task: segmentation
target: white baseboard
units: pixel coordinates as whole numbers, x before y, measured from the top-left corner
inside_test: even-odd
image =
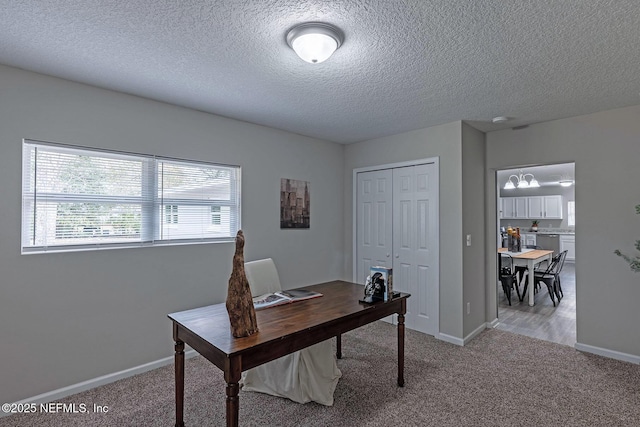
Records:
[[[573,346],[576,350],[594,354],[614,359],[632,363],[636,364],[640,364],[640,356],[624,353],[612,350],[579,343],[577,343]],[[499,323],[497,318],[491,322],[487,324],[487,328],[495,328]]]
[[[576,343],[574,347],[577,350],[619,360],[636,364],[640,364],[640,356],[624,353],[612,350],[579,343]]]
[[[463,346],[464,344],[464,340],[453,336],[441,333],[438,333],[438,335],[436,338],[456,345]]]
[[[497,319],[495,319],[492,323],[496,322],[494,326],[490,326],[488,323],[484,323],[479,326],[473,331],[464,338],[460,338],[445,334],[439,333],[436,338],[456,345],[463,346],[470,342],[474,338],[487,328],[491,328],[498,324]]]
[[[464,338],[464,344],[462,345],[465,345],[487,328],[487,324],[483,323],[477,328],[469,334]]]
[[[576,350],[594,354],[614,359],[632,363],[636,364],[640,364],[640,356],[624,353],[612,350],[579,343],[577,343],[573,346]],[[486,327],[489,328],[496,328],[499,323],[498,317],[491,322],[487,322]],[[465,343],[469,341],[474,336],[475,330],[472,337],[470,334],[470,338],[465,338]]]
[[[34,403],[36,404],[47,403],[100,386],[104,385],[129,377],[168,365],[174,363],[174,357],[170,356],[162,359],[113,373],[102,376],[48,392],[15,402],[17,404],[23,404]],[[194,349],[185,351],[185,358],[191,358],[198,354]],[[11,414],[0,411],[0,418]]]
[[[55,390],[15,402],[17,404],[22,404],[33,403],[38,404],[50,402],[100,386],[104,385],[174,363],[174,357],[170,356],[162,359],[110,374],[99,377]],[[576,350],[594,354],[636,364],[640,364],[640,356],[624,353],[602,348],[579,343],[575,343]],[[495,319],[491,322],[480,326],[463,339],[440,333],[437,338],[456,345],[463,346],[487,328],[494,328],[498,323],[498,319]],[[185,358],[190,358],[199,354],[194,350],[189,350],[185,352]],[[11,414],[0,412],[0,418]]]

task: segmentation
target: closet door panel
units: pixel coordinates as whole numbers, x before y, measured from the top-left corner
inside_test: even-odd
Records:
[[[381,170],[361,173],[357,175],[357,252],[357,282],[363,284],[372,266],[391,266],[392,238],[392,170]]]

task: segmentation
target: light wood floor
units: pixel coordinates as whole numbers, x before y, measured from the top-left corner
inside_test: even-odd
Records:
[[[575,263],[565,263],[561,275],[561,282],[564,296],[560,302],[555,308],[544,285],[535,295],[535,304],[532,308],[528,304],[528,295],[523,302],[519,302],[515,291],[512,292],[511,303],[510,307],[501,286],[499,286],[498,317],[499,325],[495,328],[570,346],[576,345],[576,334]]]

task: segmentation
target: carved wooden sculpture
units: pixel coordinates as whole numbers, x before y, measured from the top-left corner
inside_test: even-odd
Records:
[[[244,271],[244,257],[243,253],[244,243],[244,236],[242,230],[238,230],[236,238],[236,248],[233,260],[233,267],[228,287],[228,293],[226,305],[230,321],[232,334],[236,338],[248,336],[258,332],[258,327],[250,287]]]

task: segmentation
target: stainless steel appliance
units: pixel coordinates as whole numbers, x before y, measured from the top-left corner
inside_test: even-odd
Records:
[[[559,253],[560,248],[559,239],[559,234],[537,234],[536,239],[536,245],[542,248],[542,249],[553,250],[555,254]]]
[[[500,243],[502,248],[507,248],[508,246],[508,235],[505,229],[505,227],[500,227]]]

